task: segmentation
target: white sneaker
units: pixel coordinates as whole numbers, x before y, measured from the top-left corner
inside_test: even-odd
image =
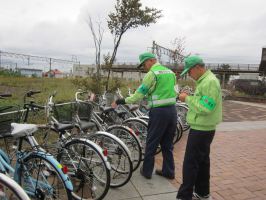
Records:
[[[212,197],[209,195],[203,196],[203,197],[194,192],[193,193],[192,200],[212,200]]]

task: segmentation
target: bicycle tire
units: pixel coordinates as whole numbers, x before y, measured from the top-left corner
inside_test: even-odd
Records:
[[[18,182],[31,198],[32,199],[41,199],[45,200],[48,199],[72,199],[72,189],[72,185],[67,176],[63,177],[59,171],[62,167],[56,160],[52,161],[55,163],[50,162],[51,158],[48,158],[48,156],[53,156],[44,152],[32,152],[22,159],[21,160],[21,165],[18,174],[19,178]],[[58,190],[53,190],[57,187]],[[70,182],[71,186],[68,185]],[[43,155],[38,155],[41,153]],[[54,188],[54,184],[56,184]]]
[[[136,135],[134,131],[126,126],[122,125],[111,125],[113,126],[109,126],[106,131],[114,135],[123,141],[130,151],[132,160],[133,167],[133,171],[135,171],[140,165],[142,157],[142,149],[141,144],[139,139]]]
[[[98,131],[99,132],[92,133],[88,133],[85,137],[94,142],[102,148],[108,152],[107,157],[111,167],[110,175],[111,179],[110,183],[110,187],[115,188],[120,187],[124,185],[129,182],[130,178],[132,177],[133,169],[133,165],[131,159],[131,155],[129,150],[126,146],[120,139],[115,136],[111,134],[106,132]],[[124,166],[120,164],[122,160],[123,163],[124,161]]]
[[[11,199],[14,200],[30,200],[30,199],[23,189],[12,179],[4,174],[0,173],[0,199],[5,200]]]
[[[140,142],[141,140],[142,150],[142,160],[144,160],[145,150],[146,144],[146,140],[148,132],[148,126],[147,122],[139,118],[130,118],[126,120],[122,123],[132,129],[138,135]],[[157,154],[161,152],[161,148],[159,144],[157,148],[155,154]]]
[[[110,165],[107,161],[107,158],[103,155],[102,150],[99,146],[90,141],[79,138],[76,138],[66,142],[58,155],[58,159],[63,165],[68,166],[69,173],[68,174],[70,178],[73,185],[73,192],[72,194],[75,199],[84,200],[102,200],[106,195],[109,189],[110,185]]]
[[[177,126],[175,136],[173,142],[173,144],[175,144],[182,138],[183,132],[183,128],[182,123],[179,118],[178,120],[177,118]]]
[[[186,130],[190,129],[190,127],[186,120],[186,116],[188,111],[188,107],[186,105],[180,104],[176,104],[176,107],[177,113],[179,116],[181,120],[183,127],[183,131],[188,131]]]

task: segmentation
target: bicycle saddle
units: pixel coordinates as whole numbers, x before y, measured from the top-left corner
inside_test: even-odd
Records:
[[[14,137],[21,137],[32,134],[33,133],[37,131],[38,129],[37,125],[33,124],[25,124],[11,123],[11,135]]]

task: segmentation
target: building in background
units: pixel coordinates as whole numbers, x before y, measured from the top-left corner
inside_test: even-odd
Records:
[[[73,76],[76,77],[87,77],[92,76],[95,72],[96,74],[96,65],[80,64],[74,64],[73,67]]]
[[[64,73],[57,69],[53,70],[51,70],[47,72],[45,72],[43,76],[45,77],[56,78],[62,78],[67,77],[67,74]]]
[[[29,77],[42,77],[43,70],[38,69],[24,68],[18,68],[17,71],[19,71],[21,75]]]
[[[138,81],[142,80],[145,74],[140,71],[137,69],[135,64],[131,64],[126,63],[128,64],[114,64],[112,68],[111,67],[111,72],[110,74],[112,78],[122,78],[127,80],[131,80]],[[76,77],[90,77],[94,75],[97,72],[96,65],[76,64],[74,64],[73,67],[73,76]],[[104,68],[101,71],[101,75],[105,77],[107,77],[108,73],[108,69]],[[132,72],[132,68],[136,70],[134,70]]]

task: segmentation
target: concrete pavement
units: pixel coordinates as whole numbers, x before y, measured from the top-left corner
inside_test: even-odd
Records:
[[[235,115],[232,122],[226,120],[217,127],[216,135],[212,144],[211,157],[211,193],[214,200],[240,200],[249,199],[266,200],[266,105],[262,104],[252,104],[241,102],[226,101],[224,107],[224,119],[230,119],[230,116]],[[176,180],[170,181],[157,175],[153,175],[152,179],[148,180],[139,175],[139,170],[135,171],[130,182],[123,187],[115,189],[111,189],[105,199],[112,200],[175,200],[178,188],[182,182],[182,165],[187,137],[186,133],[175,146],[174,153],[176,169]],[[159,154],[156,158],[156,167],[160,169],[162,162],[162,158]],[[254,110],[256,110],[257,114],[253,114]],[[253,120],[257,117],[259,121]]]

